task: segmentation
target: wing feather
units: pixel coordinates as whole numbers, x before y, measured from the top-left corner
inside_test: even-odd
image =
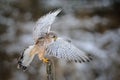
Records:
[[[58,58],[62,58],[69,61],[82,62],[89,62],[91,59],[91,57],[87,55],[87,54],[80,50],[76,47],[73,45],[71,44],[73,43],[70,43],[61,38],[58,38],[57,40],[49,45],[46,50],[47,50],[47,54],[50,55],[54,56]]]
[[[38,20],[35,25],[34,29],[33,30],[33,36],[34,40],[37,40],[41,35],[41,33],[48,33],[50,30],[51,26],[55,20],[56,16],[61,12],[61,9],[59,9],[51,13],[49,13],[39,19]]]

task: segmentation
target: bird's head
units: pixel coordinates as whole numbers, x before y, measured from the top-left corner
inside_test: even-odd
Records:
[[[36,39],[35,44],[39,44],[40,43],[41,44],[42,42],[43,44],[46,38],[47,34],[48,33],[41,32],[41,34],[37,40]]]
[[[57,38],[58,38],[56,33],[52,31],[48,33],[48,37],[54,40],[55,42]]]
[[[21,56],[19,57],[18,62],[18,67],[17,65],[18,69],[21,69],[25,71],[32,61],[34,57],[34,55],[30,56],[32,55],[30,54],[32,49],[34,48],[34,46],[30,46],[26,49],[25,49]]]

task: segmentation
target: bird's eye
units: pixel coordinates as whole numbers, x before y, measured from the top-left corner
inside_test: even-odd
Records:
[[[54,38],[58,37],[56,35],[52,35],[53,39]]]
[[[53,36],[54,39],[56,36]]]
[[[55,35],[48,35],[52,38],[55,38]]]
[[[38,39],[43,39],[45,37],[41,37]]]

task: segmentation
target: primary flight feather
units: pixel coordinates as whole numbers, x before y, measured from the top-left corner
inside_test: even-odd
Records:
[[[35,25],[33,31],[33,36],[34,40],[36,40],[40,37],[42,33],[49,33],[52,25],[55,20],[56,16],[61,12],[61,9],[56,10],[58,11],[51,12],[45,15],[39,19],[38,20]]]

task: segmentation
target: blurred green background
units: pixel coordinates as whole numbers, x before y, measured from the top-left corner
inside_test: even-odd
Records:
[[[120,80],[120,0],[0,0],[0,80],[46,80],[46,78],[45,65],[40,62],[42,61],[39,61],[37,55],[31,65],[26,72],[17,69],[17,59],[25,48],[30,45],[33,44],[32,31],[33,28],[36,21],[42,16],[50,11],[53,11],[60,8],[62,9],[62,11],[58,16],[56,20],[52,26],[52,30],[56,31],[59,35],[60,36],[71,39],[72,43],[73,43],[80,49],[87,53],[89,53],[95,56],[96,57],[92,62],[88,63],[81,63],[83,64],[76,63],[66,64],[66,62],[64,61],[59,60],[55,58],[54,60],[55,64],[55,68],[56,78],[58,80]]]

